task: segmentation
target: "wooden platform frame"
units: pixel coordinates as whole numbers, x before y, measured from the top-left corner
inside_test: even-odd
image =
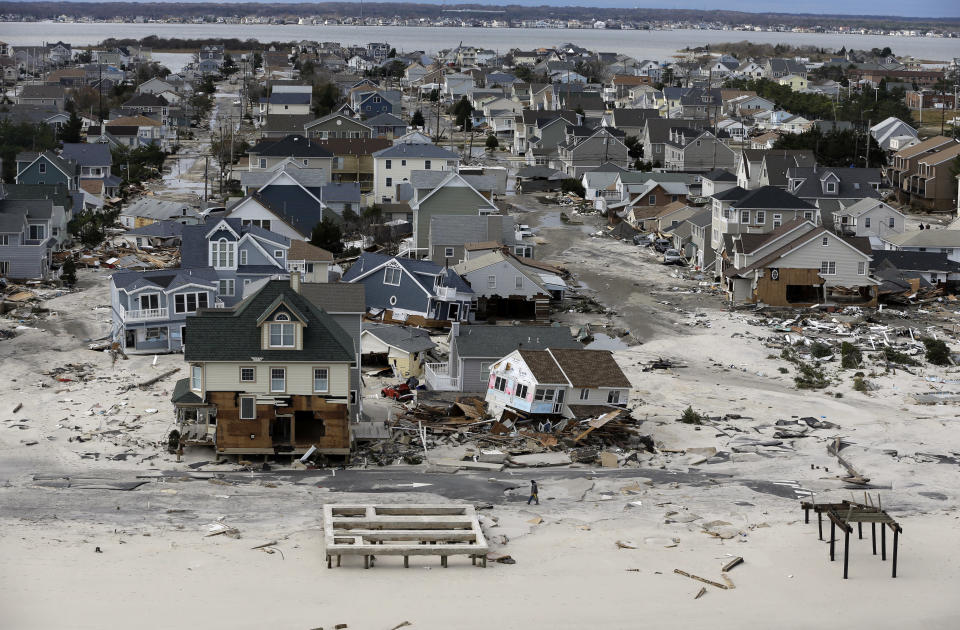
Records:
[[[863,539],[863,523],[870,523],[873,555],[877,555],[876,526],[879,522],[881,529],[881,560],[886,562],[886,530],[888,526],[893,531],[892,552],[892,577],[897,578],[898,541],[902,528],[897,521],[887,514],[881,507],[844,500],[840,503],[826,503],[802,502],[801,506],[805,514],[805,523],[809,523],[811,510],[815,511],[818,517],[819,539],[823,541],[823,514],[827,515],[831,525],[829,550],[830,560],[834,562],[835,556],[836,528],[840,528],[844,533],[844,564],[843,579],[848,579],[850,547],[850,535],[853,531],[852,523],[857,523],[858,538]]]
[[[440,555],[442,568],[448,567],[448,557],[452,555],[469,555],[474,566],[480,559],[482,567],[486,567],[486,558],[489,548],[473,505],[444,504],[324,504],[323,511],[327,568],[332,568],[332,558],[336,556],[338,568],[343,555],[363,555],[365,569],[373,567],[376,556],[396,555],[404,557],[404,567],[409,568],[409,556]]]

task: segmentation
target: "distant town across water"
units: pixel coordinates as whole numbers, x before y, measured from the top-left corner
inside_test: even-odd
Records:
[[[143,38],[149,36],[185,38],[251,38],[261,41],[336,41],[345,45],[379,41],[387,41],[399,50],[423,50],[428,53],[456,46],[461,43],[479,45],[502,52],[517,47],[554,46],[568,42],[594,50],[614,51],[638,58],[668,59],[682,48],[743,41],[800,46],[807,45],[836,50],[842,47],[867,50],[888,47],[897,54],[933,61],[948,61],[960,55],[960,40],[947,38],[790,32],[680,29],[672,30],[546,29],[319,25],[291,25],[114,23],[3,22],[0,26],[0,40],[15,46],[62,40],[77,46],[96,44],[108,38]]]

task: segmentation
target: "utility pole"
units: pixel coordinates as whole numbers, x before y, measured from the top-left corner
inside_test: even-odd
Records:
[[[866,150],[865,153],[865,168],[869,168],[869,160],[870,142],[871,136],[869,131],[871,126],[872,120],[868,118],[868,125],[865,131]]]
[[[208,175],[209,159],[209,155],[205,155],[204,180],[204,209],[206,209],[206,205],[208,194]]]

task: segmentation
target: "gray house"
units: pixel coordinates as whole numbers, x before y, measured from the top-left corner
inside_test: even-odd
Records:
[[[413,227],[412,248],[421,256],[431,255],[429,236],[432,217],[440,215],[455,215],[463,217],[476,217],[498,212],[498,208],[491,199],[495,180],[490,176],[462,175],[453,171],[411,171],[409,184],[413,195],[409,201],[413,216]]]
[[[430,218],[429,247],[429,258],[435,262],[453,265],[463,261],[466,257],[465,245],[470,244],[489,243],[491,247],[505,246],[518,255],[533,258],[533,243],[518,242],[516,234],[517,226],[515,219],[508,216],[496,214],[474,216],[435,215]]]
[[[129,353],[146,353],[179,351],[183,348],[186,318],[203,308],[223,307],[224,303],[217,300],[218,280],[216,271],[208,268],[157,270],[144,272],[124,271],[112,275],[110,281],[112,325],[112,337]]]
[[[52,233],[54,213],[54,205],[52,200],[15,200],[5,199],[0,201],[0,277],[20,280],[49,278],[52,253],[58,243]]]
[[[365,286],[361,284],[337,283],[319,283],[305,282],[300,285],[300,294],[315,306],[324,311],[348,334],[354,345],[356,357],[355,366],[350,369],[350,388],[349,403],[350,417],[360,421],[362,415],[361,348],[362,319],[366,312]]]
[[[389,312],[393,321],[407,321],[411,316],[440,321],[469,321],[473,290],[452,270],[431,262],[364,252],[343,277],[343,282],[365,284],[367,307]]]
[[[473,392],[484,392],[488,389],[489,369],[492,364],[516,349],[535,350],[544,350],[548,348],[579,349],[583,347],[571,336],[569,328],[562,326],[490,326],[482,325],[462,326],[456,323],[452,326],[449,338],[449,357],[447,363],[428,363],[425,372],[428,387],[435,390]]]

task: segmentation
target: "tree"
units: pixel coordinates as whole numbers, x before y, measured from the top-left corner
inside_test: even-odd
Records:
[[[345,207],[342,214],[345,225],[348,229],[356,229],[359,225],[360,221],[360,217],[351,207]]]
[[[76,215],[68,224],[68,231],[77,238],[85,248],[95,248],[104,241],[106,234],[106,229],[113,226],[120,210],[117,208],[109,211],[97,212],[90,210],[85,210]]]
[[[14,123],[5,119],[0,121],[0,162],[2,162],[2,171],[4,182],[13,183],[16,175],[16,154],[24,151],[41,152],[55,148],[57,143],[54,130],[49,126],[45,124],[36,125],[28,123]]]
[[[565,193],[574,193],[582,198],[585,197],[585,189],[580,179],[572,178],[566,178],[561,181],[561,191]]]
[[[78,53],[76,59],[77,63],[82,64],[91,63],[93,59],[93,55],[91,50],[83,50]]]
[[[463,131],[469,131],[472,127],[471,116],[474,109],[467,97],[463,96],[452,108],[452,113],[455,117],[455,121],[457,126],[461,127]]]
[[[643,149],[638,137],[636,136],[630,135],[625,137],[624,143],[628,149],[628,153],[629,157],[636,159],[643,156]]]
[[[425,123],[424,117],[420,109],[417,109],[414,113],[411,118],[411,127],[424,127]]]
[[[343,251],[344,247],[342,240],[342,230],[338,224],[328,217],[324,217],[322,221],[313,228],[310,242],[314,245],[337,254]]]
[[[70,118],[62,130],[60,135],[62,142],[69,143],[77,143],[81,142],[82,121],[74,109],[70,113]]]
[[[439,91],[437,88],[433,88],[430,93],[429,98],[430,102],[435,102],[439,101]]]
[[[340,96],[339,89],[335,83],[329,82],[324,82],[313,85],[313,104],[311,110],[313,114],[319,117],[325,116],[331,113],[336,107],[339,102]]]
[[[253,57],[253,66],[255,70],[263,67],[263,54],[259,51],[255,51]]]
[[[485,146],[488,150],[496,150],[499,146],[499,142],[495,134],[489,134],[486,139]]]
[[[73,255],[66,257],[61,269],[61,279],[66,286],[71,286],[75,285],[77,281],[76,272],[76,266],[72,256]]]
[[[392,59],[396,57],[397,56],[397,52],[395,48],[391,48],[389,52],[387,57]]]

